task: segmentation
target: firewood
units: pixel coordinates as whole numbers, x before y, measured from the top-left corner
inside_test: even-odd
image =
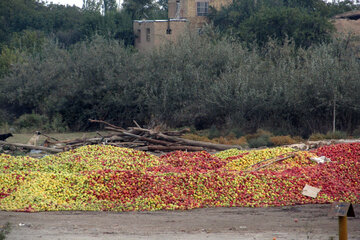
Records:
[[[36,146],[27,144],[13,143],[9,143],[4,141],[0,141],[0,145],[7,145],[12,146],[19,147],[27,149],[44,150],[43,151],[58,153],[63,151],[59,149],[57,149],[44,147],[40,146]]]
[[[109,129],[110,130],[119,132],[125,135],[129,136],[145,141],[152,143],[168,146],[169,145],[171,145],[171,143],[159,140],[149,138],[133,134],[128,132],[124,130],[116,129],[108,127],[105,127],[105,129]]]

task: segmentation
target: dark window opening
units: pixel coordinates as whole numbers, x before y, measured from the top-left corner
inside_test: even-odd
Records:
[[[146,31],[146,40],[149,42],[151,40],[150,35],[150,28],[147,28]]]
[[[140,44],[141,41],[141,31],[139,28],[137,31],[137,39]]]
[[[208,11],[209,3],[207,2],[197,2],[197,16],[206,16],[208,15]]]

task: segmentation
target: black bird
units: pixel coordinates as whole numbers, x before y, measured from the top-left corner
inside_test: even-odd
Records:
[[[6,133],[8,134],[0,134],[0,140],[3,141],[4,141],[8,138],[14,136],[10,133]]]

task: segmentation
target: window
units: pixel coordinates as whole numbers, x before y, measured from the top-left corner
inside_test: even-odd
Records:
[[[139,28],[137,31],[137,39],[140,44],[141,41],[141,31]]]
[[[150,38],[150,28],[147,28],[146,31],[146,39],[149,43],[151,39]]]
[[[206,16],[208,15],[208,11],[209,3],[207,2],[197,2],[197,16]]]

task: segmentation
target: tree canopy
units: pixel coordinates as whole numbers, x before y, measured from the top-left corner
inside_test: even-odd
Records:
[[[220,10],[212,9],[209,17],[212,21],[215,27],[224,35],[237,41],[244,41],[248,43],[256,42],[262,47],[270,39],[275,39],[282,43],[287,39],[293,39],[297,46],[308,47],[313,44],[317,44],[329,41],[331,34],[334,29],[329,17],[333,15],[348,10],[356,8],[351,2],[345,2],[337,4],[327,4],[321,0],[234,0],[232,4],[221,8]]]

